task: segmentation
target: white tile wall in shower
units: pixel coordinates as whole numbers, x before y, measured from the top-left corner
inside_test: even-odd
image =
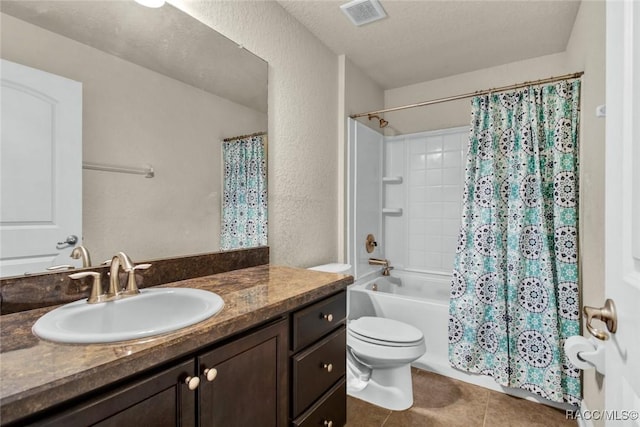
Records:
[[[384,157],[384,176],[389,177],[402,177],[402,183],[383,183],[383,206],[387,208],[400,208],[405,209],[405,200],[407,196],[404,190],[406,179],[406,147],[403,136],[398,138],[385,138]],[[407,237],[405,231],[405,214],[402,215],[384,215],[383,220],[385,251],[386,258],[390,260],[395,267],[402,268],[402,261],[401,257],[407,246]]]
[[[453,267],[461,214],[461,201],[464,184],[465,153],[468,135],[468,127],[463,127],[388,138],[385,142],[385,175],[398,175],[404,177],[402,185],[385,185],[383,191],[387,208],[392,201],[395,207],[403,207],[404,211],[402,217],[385,218],[385,233],[387,244],[387,255],[391,262],[401,268],[450,274]],[[404,155],[403,164],[398,163],[400,155]]]

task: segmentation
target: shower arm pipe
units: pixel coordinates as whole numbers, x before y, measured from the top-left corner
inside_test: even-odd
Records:
[[[481,90],[473,92],[430,100],[417,103],[368,112],[350,115],[349,117],[353,119],[379,114],[403,110],[412,108],[425,106],[473,97],[522,88],[529,86],[539,85],[564,80],[576,79],[582,76],[585,72],[578,72],[552,77],[505,86],[485,90]]]

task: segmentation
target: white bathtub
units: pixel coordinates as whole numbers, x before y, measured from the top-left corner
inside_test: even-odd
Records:
[[[404,322],[420,329],[424,335],[427,349],[425,354],[411,365],[417,368],[423,369],[463,381],[519,397],[553,406],[562,409],[576,409],[571,405],[552,402],[524,390],[504,387],[495,382],[491,377],[461,371],[450,366],[448,359],[448,328],[449,294],[451,277],[443,275],[432,275],[395,270],[390,277],[381,276],[371,279],[360,280],[349,287],[349,318],[354,319],[363,316],[379,316]]]

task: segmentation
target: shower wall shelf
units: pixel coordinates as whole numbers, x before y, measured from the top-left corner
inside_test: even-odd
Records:
[[[382,182],[388,184],[401,184],[403,181],[403,177],[401,176],[388,176],[382,178]]]
[[[390,215],[402,215],[403,211],[403,209],[401,208],[383,208],[382,211],[383,214]]]

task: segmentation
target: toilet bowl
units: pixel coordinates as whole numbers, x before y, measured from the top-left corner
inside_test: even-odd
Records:
[[[426,347],[422,332],[413,326],[391,319],[364,316],[349,322],[347,328],[347,390],[348,394],[384,408],[394,410],[406,410],[413,404],[411,369],[410,364],[425,353]]]
[[[348,321],[347,327],[347,393],[352,396],[387,409],[396,410],[407,410],[413,403],[411,368],[410,364],[422,356],[426,350],[424,336],[420,330],[406,323],[380,317],[364,316]],[[345,274],[350,274],[351,265],[331,263],[310,268],[312,270]]]

